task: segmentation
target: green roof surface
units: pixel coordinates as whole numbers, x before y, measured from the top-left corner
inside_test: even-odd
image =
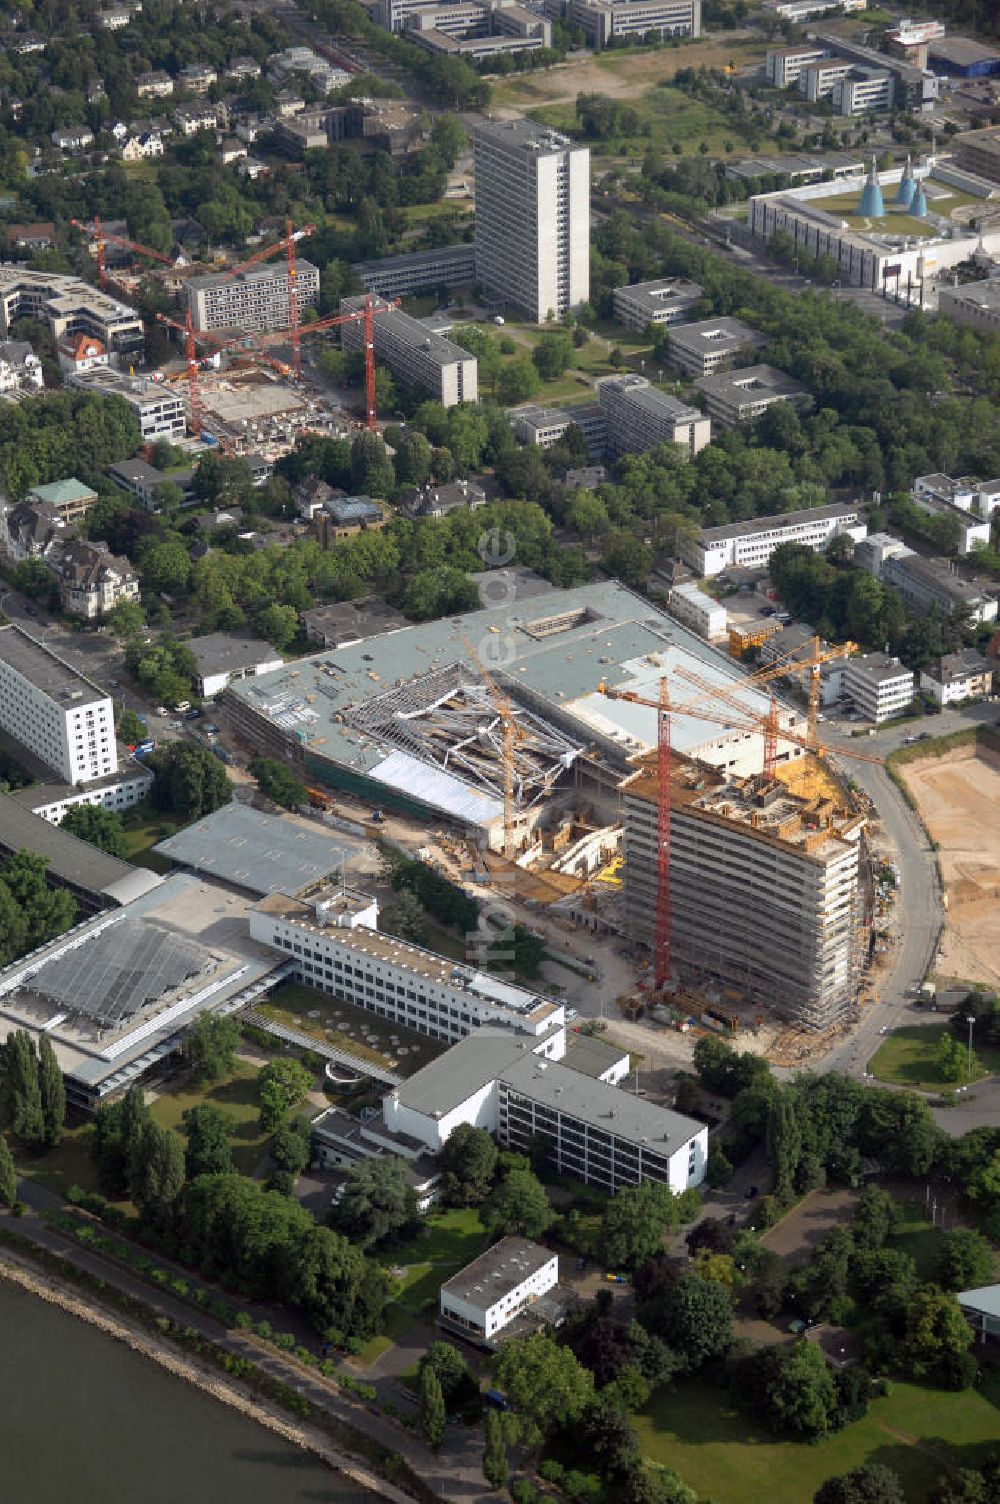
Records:
[[[56,505],[82,500],[97,498],[97,493],[75,478],[68,478],[55,482],[33,487],[30,494],[39,500]]]

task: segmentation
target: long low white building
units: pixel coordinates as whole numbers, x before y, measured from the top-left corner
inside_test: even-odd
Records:
[[[772,554],[779,545],[790,542],[805,545],[816,551],[823,550],[834,536],[846,533],[856,544],[867,536],[867,526],[857,506],[832,505],[743,521],[706,529],[692,536],[680,535],[678,546],[682,559],[701,576],[713,576],[732,566],[765,569]]]
[[[446,407],[463,402],[476,402],[478,398],[478,363],[476,358],[452,341],[432,331],[425,323],[380,301],[374,315],[374,347],[376,357],[387,365],[401,383],[428,393]],[[359,351],[364,349],[364,321],[359,319],[341,326],[342,345],[345,350]],[[341,314],[356,312],[364,306],[364,297],[352,297],[341,300]]]
[[[443,1284],[440,1290],[439,1307],[442,1320],[474,1339],[488,1341],[558,1284],[558,1255],[547,1248],[521,1237],[505,1237]]]

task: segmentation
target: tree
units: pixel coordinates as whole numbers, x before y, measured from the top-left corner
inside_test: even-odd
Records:
[[[972,1342],[973,1334],[954,1296],[930,1284],[919,1288],[912,1297],[907,1310],[904,1342],[906,1365],[912,1375],[918,1378],[947,1373],[956,1358],[964,1357]]]
[[[221,761],[206,748],[183,742],[174,742],[155,750],[146,761],[156,776],[149,797],[157,809],[172,811],[185,819],[197,819],[229,802],[233,788]]]
[[[610,1268],[623,1267],[631,1270],[646,1262],[662,1249],[665,1231],[676,1226],[679,1219],[676,1199],[668,1187],[652,1181],[645,1181],[637,1186],[622,1186],[606,1203],[600,1234],[601,1257]]]
[[[9,1145],[4,1135],[0,1132],[0,1204],[12,1208],[17,1200],[17,1183],[15,1165]]]
[[[296,809],[306,804],[308,799],[307,790],[303,784],[282,761],[268,758],[255,758],[250,762],[249,770],[256,779],[261,792],[276,803],[288,809]]]
[[[133,746],[145,740],[148,736],[148,728],[135,711],[127,709],[122,712],[117,725],[117,735],[127,746]]]
[[[75,805],[67,811],[61,823],[66,830],[110,855],[124,859],[129,853],[121,816],[114,811],[93,805]]]
[[[44,1143],[50,1147],[58,1144],[65,1121],[66,1111],[66,1095],[63,1075],[48,1035],[43,1033],[40,1037],[38,1047],[38,1076],[40,1100],[44,1126]]]
[[[603,1396],[595,1401],[584,1414],[580,1428],[582,1441],[589,1454],[599,1466],[602,1476],[609,1478],[621,1478],[635,1466],[639,1459],[639,1444],[635,1428],[619,1407]]]
[[[541,383],[537,370],[530,357],[520,354],[503,367],[497,379],[496,389],[498,401],[504,405],[512,405],[526,400],[538,393]]]
[[[594,1378],[579,1362],[569,1349],[561,1346],[546,1332],[536,1332],[525,1338],[515,1338],[505,1345],[497,1357],[494,1368],[495,1381],[507,1396],[514,1409],[532,1418],[544,1434],[556,1423],[571,1426],[580,1419],[593,1400]]]
[[[389,1156],[383,1158],[364,1160],[353,1166],[347,1176],[340,1200],[333,1213],[337,1227],[358,1244],[365,1246],[380,1243],[412,1225],[418,1218],[416,1194],[409,1182],[407,1163],[399,1157]]]
[[[185,1158],[186,1178],[190,1180],[200,1175],[231,1173],[234,1169],[231,1146],[231,1123],[228,1117],[210,1104],[201,1104],[183,1111],[182,1121],[187,1139]]]
[[[134,637],[141,633],[145,625],[145,613],[142,607],[137,601],[121,600],[107,614],[104,620],[116,638],[122,640]]]
[[[785,1205],[793,1198],[795,1187],[795,1178],[802,1152],[802,1137],[794,1098],[788,1088],[781,1088],[772,1096],[767,1122],[767,1148],[774,1175],[774,1195],[779,1204]]]
[[[419,1361],[421,1369],[427,1366],[433,1367],[441,1386],[447,1408],[451,1408],[465,1399],[478,1395],[478,1381],[471,1375],[465,1358],[452,1344],[444,1341],[432,1342]]]
[[[262,1132],[274,1132],[283,1121],[291,1107],[304,1098],[312,1085],[313,1077],[310,1071],[295,1059],[276,1059],[263,1066],[258,1075],[258,1089],[260,1106],[259,1123]]]
[[[277,1171],[290,1177],[294,1180],[304,1171],[309,1162],[311,1153],[311,1135],[308,1122],[300,1121],[294,1123],[281,1125],[273,1137],[269,1147],[270,1158]]]
[[[652,1326],[672,1348],[684,1357],[689,1371],[694,1371],[710,1359],[726,1351],[732,1340],[732,1306],[730,1292],[717,1282],[703,1280],[691,1273],[680,1277],[659,1303]]]
[[[389,934],[418,945],[426,944],[429,934],[427,917],[422,904],[415,894],[404,890],[397,895],[383,910],[380,916],[379,928]]]
[[[421,1434],[429,1446],[436,1452],[440,1449],[444,1439],[446,1420],[446,1410],[440,1383],[433,1368],[428,1366],[420,1371],[418,1390],[418,1417]]]
[[[942,1236],[935,1264],[935,1278],[944,1289],[956,1291],[968,1290],[992,1283],[994,1279],[995,1258],[990,1242],[979,1231],[958,1227]]]
[[[551,1224],[555,1216],[543,1186],[534,1173],[525,1165],[509,1169],[483,1204],[482,1217],[484,1224],[494,1236],[515,1234],[534,1239],[539,1238]]]
[[[468,1124],[461,1124],[450,1134],[439,1157],[442,1197],[451,1206],[472,1206],[481,1204],[488,1194],[497,1168],[498,1152],[492,1137],[484,1129]]]
[[[485,1432],[485,1443],[483,1463],[483,1473],[488,1484],[494,1489],[500,1490],[505,1487],[508,1477],[508,1468],[500,1414],[494,1408],[486,1409],[484,1418]]]
[[[765,1319],[771,1319],[779,1313],[783,1306],[788,1277],[783,1258],[768,1249],[761,1249],[750,1290],[752,1301],[757,1312]]]
[[[382,439],[378,434],[363,431],[355,435],[351,445],[351,461],[350,484],[355,494],[373,497],[387,497],[393,493],[395,486],[395,473]]]
[[[728,1183],[734,1172],[734,1167],[721,1145],[715,1141],[710,1150],[706,1170],[706,1180],[711,1189],[720,1189]]]
[[[256,616],[256,626],[263,638],[279,649],[287,648],[294,641],[299,629],[299,618],[297,610],[292,605],[273,602],[263,608]]]
[[[561,377],[574,360],[574,351],[571,335],[564,330],[557,333],[546,333],[533,348],[531,358],[543,381]]]
[[[779,1434],[786,1433],[802,1439],[813,1440],[825,1435],[831,1427],[831,1418],[837,1406],[837,1390],[824,1356],[818,1345],[802,1341],[787,1347],[774,1346],[762,1349],[752,1361],[756,1382],[753,1387],[757,1403],[769,1426]]]
[[[173,1130],[148,1122],[129,1153],[129,1194],[142,1217],[165,1231],[170,1226],[185,1182],[185,1157],[180,1138]]]
[[[127,1193],[129,1159],[133,1145],[137,1142],[150,1119],[141,1087],[132,1086],[124,1097],[112,1103],[100,1104],[95,1113],[91,1151],[102,1187],[110,1195],[118,1197]]]
[[[233,1018],[222,1014],[205,1012],[199,1015],[186,1037],[186,1053],[196,1079],[205,1083],[217,1082],[231,1075],[235,1067],[236,1053],[241,1037],[239,1023]]]
[[[814,1493],[813,1504],[905,1504],[905,1497],[898,1476],[887,1466],[877,1463],[870,1463],[858,1467],[845,1474],[830,1478]]]
[[[893,1197],[878,1187],[869,1186],[862,1193],[855,1210],[853,1228],[855,1243],[859,1248],[872,1249],[882,1248],[899,1220],[898,1206]]]
[[[45,1142],[46,1128],[39,1082],[37,1055],[33,1038],[27,1030],[19,1029],[11,1033],[2,1048],[3,1088],[3,1111],[5,1120],[15,1136],[27,1145],[40,1146]]]

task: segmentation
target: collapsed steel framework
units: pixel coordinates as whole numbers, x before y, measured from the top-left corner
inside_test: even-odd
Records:
[[[344,718],[360,732],[446,770],[499,798],[503,798],[505,749],[502,718],[491,698],[490,688],[464,664],[454,663],[417,678],[347,712]],[[560,775],[570,767],[583,748],[531,710],[513,704],[518,734],[512,751],[515,801],[519,808],[528,809],[546,795]]]

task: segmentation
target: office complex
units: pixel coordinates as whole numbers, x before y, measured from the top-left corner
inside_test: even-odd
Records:
[[[967,554],[979,547],[990,547],[993,515],[1000,506],[1000,479],[982,482],[973,477],[954,479],[940,473],[916,477],[911,492],[911,498],[918,507],[931,514],[949,518],[955,529],[958,553]]]
[[[141,356],[144,346],[142,319],[132,308],[76,277],[30,270],[19,265],[0,264],[0,338],[9,339],[12,326],[19,320],[29,318],[47,324],[58,344],[80,335],[99,340],[114,360]]]
[[[677,756],[672,761],[670,829],[671,956],[678,979],[717,982],[803,1026],[821,1030],[845,1019],[853,1009],[860,973],[864,910],[861,855],[863,819],[839,815],[833,801],[796,799],[779,780],[759,775],[738,781]],[[651,948],[657,889],[658,784],[655,765],[629,776],[622,786],[625,824],[626,916],[632,938]]]
[[[118,767],[111,698],[45,645],[15,624],[0,628],[0,727],[68,784],[78,784],[114,773]]]
[[[902,714],[911,706],[916,690],[916,675],[901,665],[899,658],[876,652],[851,656],[846,665],[844,686],[845,694],[862,715],[878,724]]]
[[[521,5],[515,0],[484,0],[480,3],[472,3],[468,0],[445,0],[426,9],[420,9],[407,18],[405,32],[406,38],[430,51],[474,62],[484,58],[551,47],[552,41],[551,22],[537,10]]]
[[[491,120],[477,127],[474,133],[475,171],[475,248],[477,277],[490,295],[540,323],[581,305],[589,298],[590,177],[589,152],[553,130],[524,118],[507,121]]]
[[[682,446],[692,455],[697,454],[711,440],[711,421],[697,409],[656,388],[642,375],[629,374],[603,378],[597,384],[598,401],[607,419],[609,448],[617,455],[642,453],[663,443],[674,443]]]
[[[387,299],[408,296],[417,292],[447,288],[471,286],[476,278],[474,245],[470,242],[431,250],[419,251],[357,264],[351,268],[365,289]]]
[[[944,560],[923,557],[905,546],[882,562],[879,578],[898,590],[909,607],[920,614],[936,609],[946,616],[967,616],[971,621],[982,623],[997,620],[998,600],[992,589],[966,580]]]
[[[698,378],[694,387],[703,394],[708,414],[726,427],[734,427],[754,421],[776,402],[791,402],[800,408],[811,405],[811,395],[804,385],[777,368],[764,364],[738,368],[730,372],[721,371]]]
[[[104,367],[70,373],[66,385],[105,397],[120,397],[131,407],[136,417],[142,440],[181,439],[186,431],[186,412],[184,398],[177,390],[167,384],[129,375]]]
[[[667,360],[674,368],[687,375],[702,376],[729,369],[742,364],[745,352],[758,351],[766,342],[763,336],[739,319],[728,317],[720,317],[671,328],[667,344]]]
[[[645,39],[650,33],[664,39],[701,36],[701,0],[555,0],[559,11],[571,25],[579,26],[585,34],[588,44],[599,50],[621,43],[620,39],[636,38]]]
[[[604,454],[608,444],[607,415],[599,403],[585,403],[574,407],[548,408],[531,404],[509,410],[508,414],[519,442],[548,449],[561,441],[572,426],[577,428],[583,436],[589,458]]]
[[[722,525],[702,530],[693,536],[682,534],[679,541],[680,556],[700,576],[712,576],[731,566],[765,570],[773,550],[783,543],[799,543],[821,552],[835,535],[848,534],[856,543],[866,536],[867,528],[857,507],[833,505]]]
[[[282,330],[290,327],[290,278],[288,265],[283,261],[273,265],[259,265],[237,274],[220,273],[191,278],[184,284],[188,305],[195,328],[203,331],[234,330]],[[318,268],[307,260],[297,258],[297,292],[300,312],[318,302],[320,285]]]
[[[826,55],[825,49],[810,42],[797,46],[772,49],[768,49],[766,56],[765,73],[768,83],[777,88],[787,88],[797,83],[804,70],[812,64],[820,62]]]
[[[452,341],[434,332],[423,322],[383,303],[377,307],[374,317],[374,347],[376,357],[387,365],[401,384],[427,393],[447,407],[463,402],[475,402],[478,398],[478,360]],[[341,326],[342,347],[349,351],[364,351],[364,322],[359,319]],[[340,310],[342,314],[358,311],[365,306],[364,296],[341,299]]]
[[[481,1342],[491,1339],[556,1286],[558,1282],[558,1255],[549,1249],[521,1237],[504,1237],[443,1284],[439,1296],[439,1313],[443,1324],[452,1326],[465,1336]]]
[[[616,288],[613,295],[614,318],[627,327],[641,333],[651,326],[659,326],[681,322],[689,316],[703,296],[703,288],[698,284],[685,278],[668,278]]]

